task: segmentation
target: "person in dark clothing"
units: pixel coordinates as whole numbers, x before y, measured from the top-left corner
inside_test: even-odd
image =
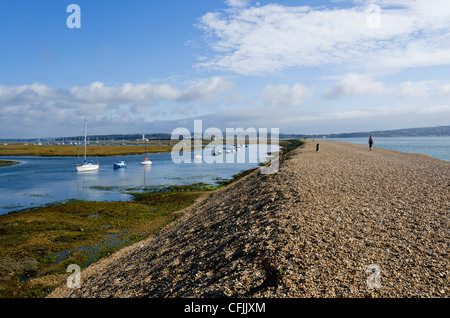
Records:
[[[374,142],[372,134],[371,136],[370,134],[368,142],[369,144],[369,149],[372,150],[372,146]]]

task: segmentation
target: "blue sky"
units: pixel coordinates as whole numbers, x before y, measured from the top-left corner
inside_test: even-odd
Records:
[[[194,119],[203,119],[203,127],[234,128],[279,128],[282,133],[332,133],[446,125],[450,123],[450,3],[446,0],[399,0],[269,1],[223,0],[150,1],[80,0],[63,1],[41,0],[0,0],[0,138],[71,136],[82,132],[84,119],[88,120],[90,134],[170,132],[179,126],[192,129]],[[81,28],[68,28],[66,7],[73,2],[81,8]]]

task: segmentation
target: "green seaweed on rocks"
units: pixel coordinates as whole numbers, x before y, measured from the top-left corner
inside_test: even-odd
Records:
[[[44,297],[67,278],[66,270],[68,265],[76,264],[83,268],[123,247],[158,233],[163,227],[178,218],[176,212],[190,205],[205,192],[187,192],[153,193],[140,194],[134,202],[92,202],[78,201],[7,214],[0,216],[0,243],[2,247],[0,251],[0,297]],[[19,264],[35,264],[33,268]]]

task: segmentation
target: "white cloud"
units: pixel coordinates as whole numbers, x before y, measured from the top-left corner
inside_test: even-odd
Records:
[[[68,89],[53,88],[39,83],[29,85],[15,86],[6,86],[0,85],[0,107],[11,106],[21,106],[31,104],[39,104],[52,102],[93,105],[106,104],[114,108],[120,105],[143,104],[148,106],[152,106],[164,100],[176,102],[207,101],[215,98],[224,92],[234,90],[235,86],[233,82],[226,80],[221,77],[217,76],[190,82],[188,87],[184,89],[167,84],[154,85],[150,84],[137,84],[127,83],[117,87],[107,86],[101,82],[94,82],[88,86],[80,87],[76,86]]]
[[[399,97],[406,98],[426,98],[430,96],[430,84],[433,82],[427,81],[422,81],[418,82],[406,81],[408,82],[401,83],[398,88],[397,90],[397,94]]]
[[[443,96],[450,96],[450,84],[447,84],[443,86],[442,87],[440,91],[440,94]]]
[[[11,86],[6,86],[0,85],[0,105],[12,104],[37,103],[53,98],[59,92],[42,84],[36,83],[31,85]]]
[[[268,106],[279,107],[289,107],[300,106],[305,99],[311,97],[314,92],[314,88],[308,88],[300,84],[295,84],[291,86],[284,84],[280,85],[268,85],[263,88],[257,97],[262,100],[264,104]]]
[[[239,8],[246,7],[248,4],[248,0],[226,0],[225,3],[231,7],[241,7]]]
[[[84,87],[74,87],[69,90],[72,97],[79,101],[93,103],[112,103],[116,104],[129,103],[142,103],[151,106],[163,100],[169,100],[181,102],[210,100],[216,97],[221,93],[235,89],[234,83],[217,76],[209,78],[191,82],[189,87],[184,90],[174,86],[167,84],[154,85],[150,84],[137,84],[127,83],[119,87],[108,87],[100,82],[95,82],[88,86]]]
[[[367,96],[380,96],[385,92],[384,83],[374,81],[371,76],[351,73],[341,77],[337,83],[336,83],[324,93],[324,97],[330,99],[334,99],[344,97]]]
[[[218,76],[215,76],[210,78],[197,81],[192,83],[190,87],[188,88],[177,97],[177,101],[192,101],[207,100],[211,100],[218,96],[219,94],[227,91],[231,91],[235,89],[235,84]]]
[[[209,36],[209,45],[216,54],[212,59],[196,64],[200,67],[230,71],[241,74],[258,75],[277,72],[290,67],[342,64],[359,69],[390,71],[407,67],[416,67],[432,65],[450,64],[450,2],[446,0],[423,1],[419,0],[395,0],[391,1],[379,1],[381,28],[372,28],[367,25],[371,13],[366,11],[367,5],[359,3],[352,8],[338,9],[315,8],[303,6],[288,6],[273,4],[256,7],[242,7],[236,10],[221,12],[209,12],[202,17],[200,26]]]
[[[417,114],[440,114],[448,116],[450,115],[450,105],[437,105],[439,106],[435,106],[419,109],[417,112]]]
[[[117,87],[108,86],[101,82],[95,82],[85,87],[74,87],[66,89],[50,87],[40,83],[18,86],[5,86],[0,84],[0,115],[2,123],[0,133],[26,127],[30,129],[38,127],[40,131],[45,131],[44,126],[52,127],[67,126],[69,122],[80,121],[83,117],[88,117],[93,121],[104,124],[102,121],[109,124],[119,122],[123,125],[134,122],[146,117],[158,105],[165,103],[161,109],[166,115],[171,112],[176,114],[187,115],[197,107],[202,107],[202,103],[209,102],[219,97],[222,93],[233,91],[235,87],[234,83],[219,77],[212,77],[192,82],[185,88],[178,87],[168,84],[154,85],[146,83],[142,84],[127,83]],[[111,125],[113,132],[115,126]]]
[[[419,81],[415,82],[411,81],[407,81],[400,84],[396,88],[391,89],[395,97],[415,99],[416,98],[436,98],[450,96],[450,85],[448,82],[439,80],[428,80],[424,81]]]
[[[144,103],[149,106],[153,105],[162,100],[167,99],[176,100],[181,94],[180,89],[166,84],[161,85],[141,84],[136,84],[127,83],[119,87],[110,87],[106,86],[101,82],[95,82],[90,85],[83,87],[74,87],[69,90],[71,97],[75,100],[84,103],[107,103],[116,105],[126,103]]]
[[[224,131],[228,127],[234,128],[239,127],[246,129],[250,127],[259,128],[279,128],[281,133],[334,133],[406,128],[433,126],[449,124],[441,120],[450,116],[450,109],[449,105],[439,106],[434,105],[426,106],[417,106],[388,104],[363,110],[358,109],[329,112],[309,111],[302,108],[285,108],[275,107],[253,108],[245,108],[210,114],[195,119],[203,119],[203,127],[218,127]],[[192,124],[194,118],[189,118],[179,125],[186,127]]]

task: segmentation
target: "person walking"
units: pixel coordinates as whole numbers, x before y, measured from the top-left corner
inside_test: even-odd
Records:
[[[372,146],[374,142],[372,134],[371,136],[370,134],[368,142],[369,144],[369,149],[372,150]]]

